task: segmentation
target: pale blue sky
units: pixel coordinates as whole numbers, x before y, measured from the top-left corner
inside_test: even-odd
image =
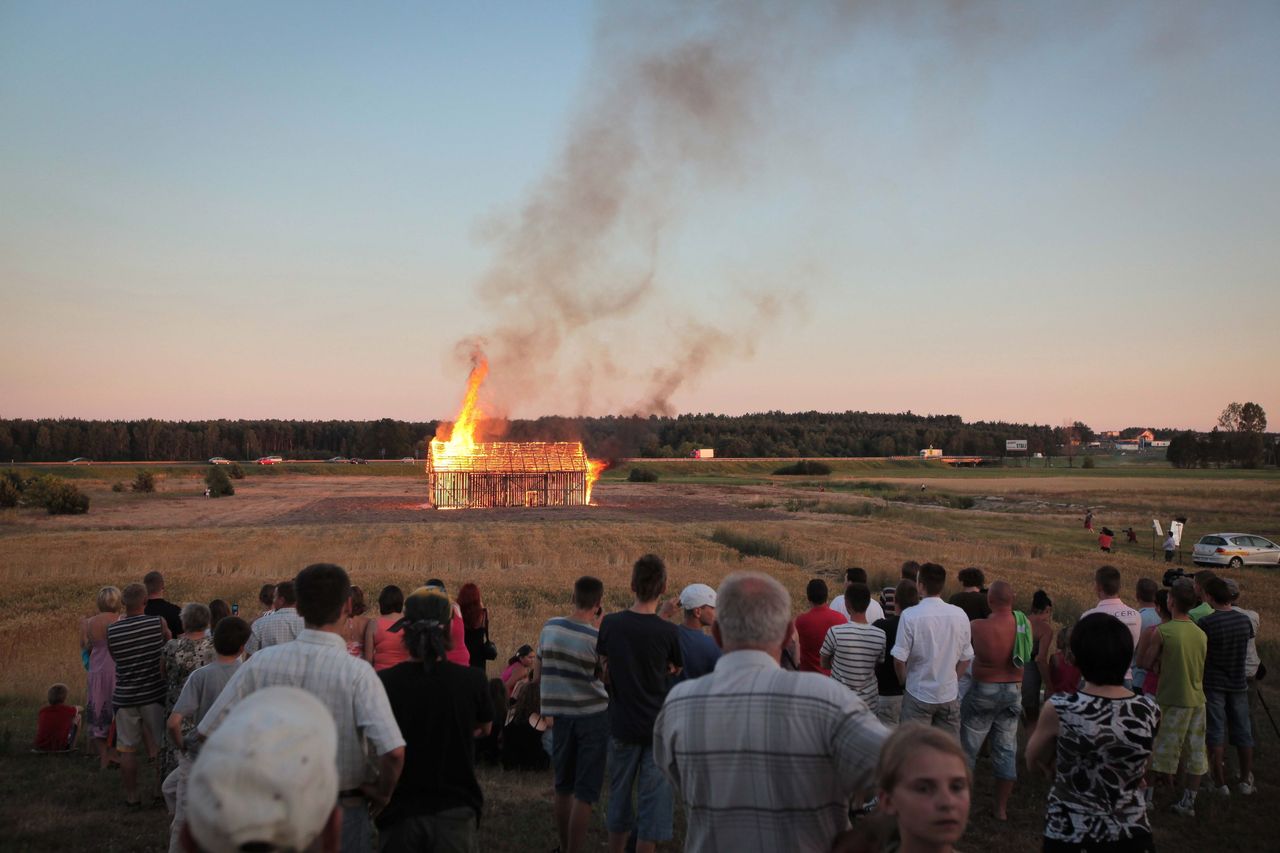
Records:
[[[750,4],[700,4],[701,24],[681,4],[485,3],[465,7],[404,3],[0,3],[0,7],[0,300],[7,320],[0,347],[0,416],[426,418],[451,416],[466,377],[454,344],[540,312],[538,292],[497,312],[477,291],[502,251],[504,230],[556,175],[575,126],[629,101],[618,70],[626,61],[720,34],[732,58],[747,57],[744,112],[731,134],[688,158],[663,146],[663,119],[636,121],[640,165],[617,232],[591,247],[590,288],[606,291],[653,266],[654,288],[632,311],[569,330],[533,379],[496,356],[492,406],[517,415],[629,412],[649,398],[655,369],[685,376],[668,401],[678,411],[849,409],[958,413],[973,419],[1207,426],[1230,400],[1260,401],[1280,422],[1280,385],[1274,378],[1280,219],[1280,3],[970,4],[957,16],[936,3],[858,4],[855,15],[781,14],[765,3],[758,49],[732,44]],[[707,340],[704,363],[680,369],[691,342]]]

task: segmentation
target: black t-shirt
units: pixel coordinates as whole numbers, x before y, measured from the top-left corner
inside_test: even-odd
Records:
[[[978,591],[964,591],[955,594],[950,598],[949,603],[962,609],[966,614],[971,622],[980,619],[984,619],[991,615],[991,610],[989,606],[986,593]]]
[[[609,716],[612,736],[623,742],[645,745],[651,744],[654,724],[669,688],[668,665],[682,666],[678,627],[654,614],[643,614],[627,610],[606,615],[600,625],[596,652],[607,661],[610,693]]]
[[[880,628],[886,634],[886,651],[885,660],[877,664],[875,669],[878,683],[878,694],[882,696],[903,696],[903,687],[898,680],[894,664],[894,658],[888,652],[892,650],[896,642],[896,636],[901,616],[895,615],[875,621],[874,626]]]
[[[164,619],[173,637],[177,637],[183,633],[181,618],[181,608],[163,599],[148,599],[145,606],[144,613],[150,616],[158,616]]]
[[[445,661],[437,662],[427,674],[421,662],[409,661],[379,672],[406,746],[404,769],[388,806],[376,820],[381,828],[408,817],[429,814],[462,806],[471,807],[479,818],[483,804],[483,794],[474,773],[473,729],[493,720],[493,708],[483,671]]]

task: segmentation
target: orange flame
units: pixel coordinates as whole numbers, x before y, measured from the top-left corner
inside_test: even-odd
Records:
[[[594,484],[598,481],[603,471],[607,469],[609,463],[605,461],[588,459],[588,469],[586,479],[586,503],[590,506],[592,492]]]
[[[475,433],[483,413],[478,404],[479,390],[488,373],[488,362],[483,354],[477,352],[473,357],[473,366],[468,377],[466,393],[460,410],[456,417],[447,440],[437,439],[431,443],[433,456],[468,456],[474,454],[476,442]]]
[[[483,353],[476,351],[473,355],[473,366],[468,377],[466,391],[462,405],[445,439],[443,423],[438,429],[437,437],[430,442],[430,460],[456,459],[477,456],[477,431],[484,414],[479,404],[479,391],[488,374],[489,368],[487,360]],[[609,463],[602,460],[593,460],[588,458],[586,462],[585,481],[585,503],[590,504],[593,487]]]

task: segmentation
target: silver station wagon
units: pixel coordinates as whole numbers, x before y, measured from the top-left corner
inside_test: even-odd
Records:
[[[1226,566],[1232,568],[1238,568],[1244,565],[1255,565],[1276,566],[1280,565],[1280,546],[1260,536],[1238,533],[1218,533],[1204,536],[1194,545],[1193,562],[1200,566]]]

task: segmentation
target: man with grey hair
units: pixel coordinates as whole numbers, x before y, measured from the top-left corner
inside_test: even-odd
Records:
[[[741,572],[728,576],[717,591],[717,619],[712,631],[724,652],[712,673],[673,687],[655,723],[653,758],[683,796],[687,815],[686,850],[757,849],[827,851],[838,834],[849,827],[848,804],[853,793],[870,785],[882,744],[888,733],[854,692],[822,674],[784,671],[779,663],[791,616],[790,596],[776,580],[761,573]]]

